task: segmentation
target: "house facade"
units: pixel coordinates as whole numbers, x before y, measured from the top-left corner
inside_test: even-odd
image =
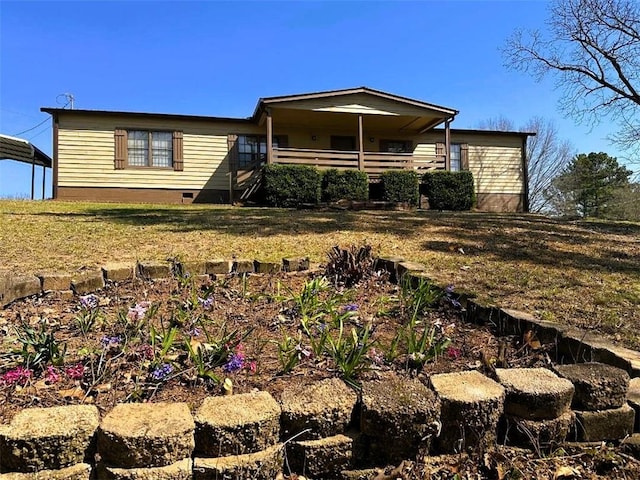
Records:
[[[190,203],[195,202],[227,203],[249,198],[259,184],[261,167],[265,164],[306,164],[323,168],[360,169],[368,174],[371,182],[376,182],[383,171],[390,169],[411,169],[419,173],[431,170],[470,170],[475,178],[478,209],[486,211],[527,211],[526,133],[452,129],[450,125],[458,112],[452,109],[367,88],[359,88],[260,99],[252,116],[247,118],[230,118],[166,114],[41,108],[53,117],[53,195],[56,199],[132,202]]]

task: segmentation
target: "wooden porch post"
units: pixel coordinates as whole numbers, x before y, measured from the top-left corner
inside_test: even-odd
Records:
[[[451,168],[450,155],[451,148],[450,131],[450,127],[451,119],[447,119],[445,122],[445,169],[449,172]]]
[[[45,198],[45,188],[46,172],[46,168],[43,163],[42,176],[42,200],[46,199]]]
[[[359,113],[358,118],[358,167],[360,171],[365,171],[364,158],[363,135],[363,115]]]
[[[273,127],[272,120],[271,111],[268,107],[266,110],[266,131],[267,129],[266,135],[267,157],[266,155],[267,164],[271,164],[273,160]]]

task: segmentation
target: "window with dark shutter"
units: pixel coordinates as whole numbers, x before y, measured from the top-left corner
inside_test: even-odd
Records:
[[[114,169],[131,168],[164,168],[182,171],[184,167],[183,154],[183,133],[179,131],[155,131],[115,129],[115,142]]]

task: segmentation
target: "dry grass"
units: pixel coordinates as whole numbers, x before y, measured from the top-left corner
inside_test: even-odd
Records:
[[[472,213],[307,211],[209,206],[167,206],[15,201],[0,201],[0,265],[10,271],[26,273],[47,270],[71,271],[82,266],[97,266],[109,261],[162,260],[175,255],[185,260],[237,257],[278,260],[284,256],[309,255],[314,262],[323,262],[330,246],[369,243],[379,255],[397,255],[425,263],[432,277],[442,283],[453,283],[459,289],[475,292],[481,300],[532,312],[543,318],[596,329],[631,347],[640,348],[640,224],[615,222],[569,222],[531,215],[505,215]]]

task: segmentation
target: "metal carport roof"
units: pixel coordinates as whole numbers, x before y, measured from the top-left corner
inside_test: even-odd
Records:
[[[15,160],[40,166],[51,168],[52,164],[52,159],[39,149],[26,140],[6,135],[0,134],[0,160],[7,159]]]
[[[31,199],[34,199],[35,167],[37,165],[43,167],[42,184],[42,198],[45,199],[45,168],[51,168],[53,163],[51,158],[28,141],[26,140],[6,135],[0,134],[0,160],[7,159],[27,163],[32,165],[31,180]]]

